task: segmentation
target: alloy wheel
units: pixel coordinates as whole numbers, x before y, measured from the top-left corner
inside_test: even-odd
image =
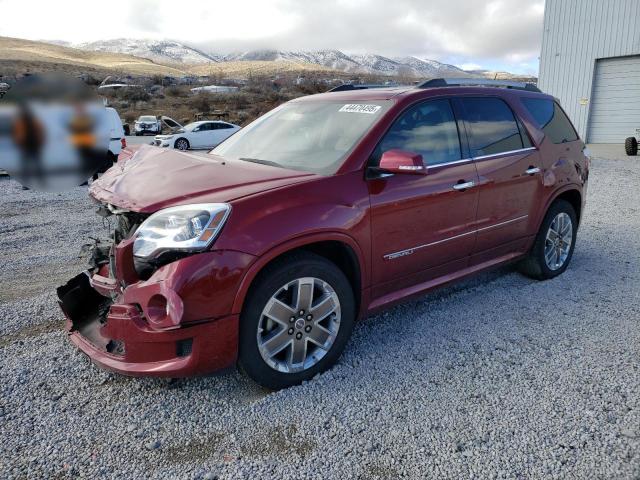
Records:
[[[340,327],[341,316],[340,301],[332,286],[320,279],[312,277],[305,277],[296,279],[284,285],[270,298],[262,312],[257,331],[257,343],[259,351],[265,363],[275,370],[286,373],[292,373],[305,370],[317,364],[333,346]]]
[[[553,271],[560,269],[565,263],[570,253],[573,240],[573,227],[571,218],[566,212],[560,212],[555,216],[548,229],[545,240],[544,255],[546,264],[549,269]]]
[[[178,140],[178,142],[176,144],[177,149],[182,151],[187,150],[188,146],[186,141],[184,140]]]

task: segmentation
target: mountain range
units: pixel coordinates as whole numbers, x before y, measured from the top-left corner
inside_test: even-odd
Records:
[[[163,64],[198,65],[243,61],[274,62],[285,62],[307,66],[316,66],[334,69],[347,73],[385,75],[390,76],[401,75],[415,77],[457,77],[474,76],[493,77],[497,75],[501,78],[514,78],[518,76],[506,72],[466,71],[456,66],[434,60],[422,59],[411,56],[392,58],[376,54],[349,54],[333,49],[310,51],[293,51],[266,49],[224,54],[193,47],[179,42],[168,40],[145,40],[121,38],[108,40],[74,44],[63,42],[51,42],[83,50],[131,55],[147,59]]]

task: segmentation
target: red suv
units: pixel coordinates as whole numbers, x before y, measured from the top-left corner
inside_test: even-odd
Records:
[[[549,279],[565,271],[571,259],[586,192],[589,165],[583,143],[558,103],[529,84],[450,81],[437,79],[412,88],[362,89],[354,87],[293,100],[264,115],[204,156],[145,146],[125,151],[119,162],[89,188],[100,215],[115,218],[115,234],[108,242],[96,242],[91,251],[91,268],[57,290],[72,342],[104,368],[127,374],[176,377],[208,373],[237,363],[256,382],[275,389],[299,383],[332,366],[346,345],[355,320],[415,295],[497,265],[518,261],[523,272],[537,279]]]

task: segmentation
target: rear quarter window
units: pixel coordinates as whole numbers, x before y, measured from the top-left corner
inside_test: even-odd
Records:
[[[556,102],[548,99],[528,98],[521,98],[522,103],[533,118],[536,124],[550,140],[552,143],[557,144],[578,140],[578,136],[566,115]]]

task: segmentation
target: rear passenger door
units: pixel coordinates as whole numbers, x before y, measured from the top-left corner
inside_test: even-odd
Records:
[[[213,131],[212,129],[212,134],[210,138],[211,142],[207,147],[212,147],[216,146],[224,140],[228,131],[230,131],[226,128],[231,127],[226,124],[221,122],[214,122],[212,125]]]
[[[543,173],[539,152],[533,145],[521,122],[504,99],[496,97],[464,97],[460,99],[472,156],[478,172],[478,202],[476,243],[473,250],[472,265],[524,250],[528,237],[534,233],[535,215],[543,196]]]

